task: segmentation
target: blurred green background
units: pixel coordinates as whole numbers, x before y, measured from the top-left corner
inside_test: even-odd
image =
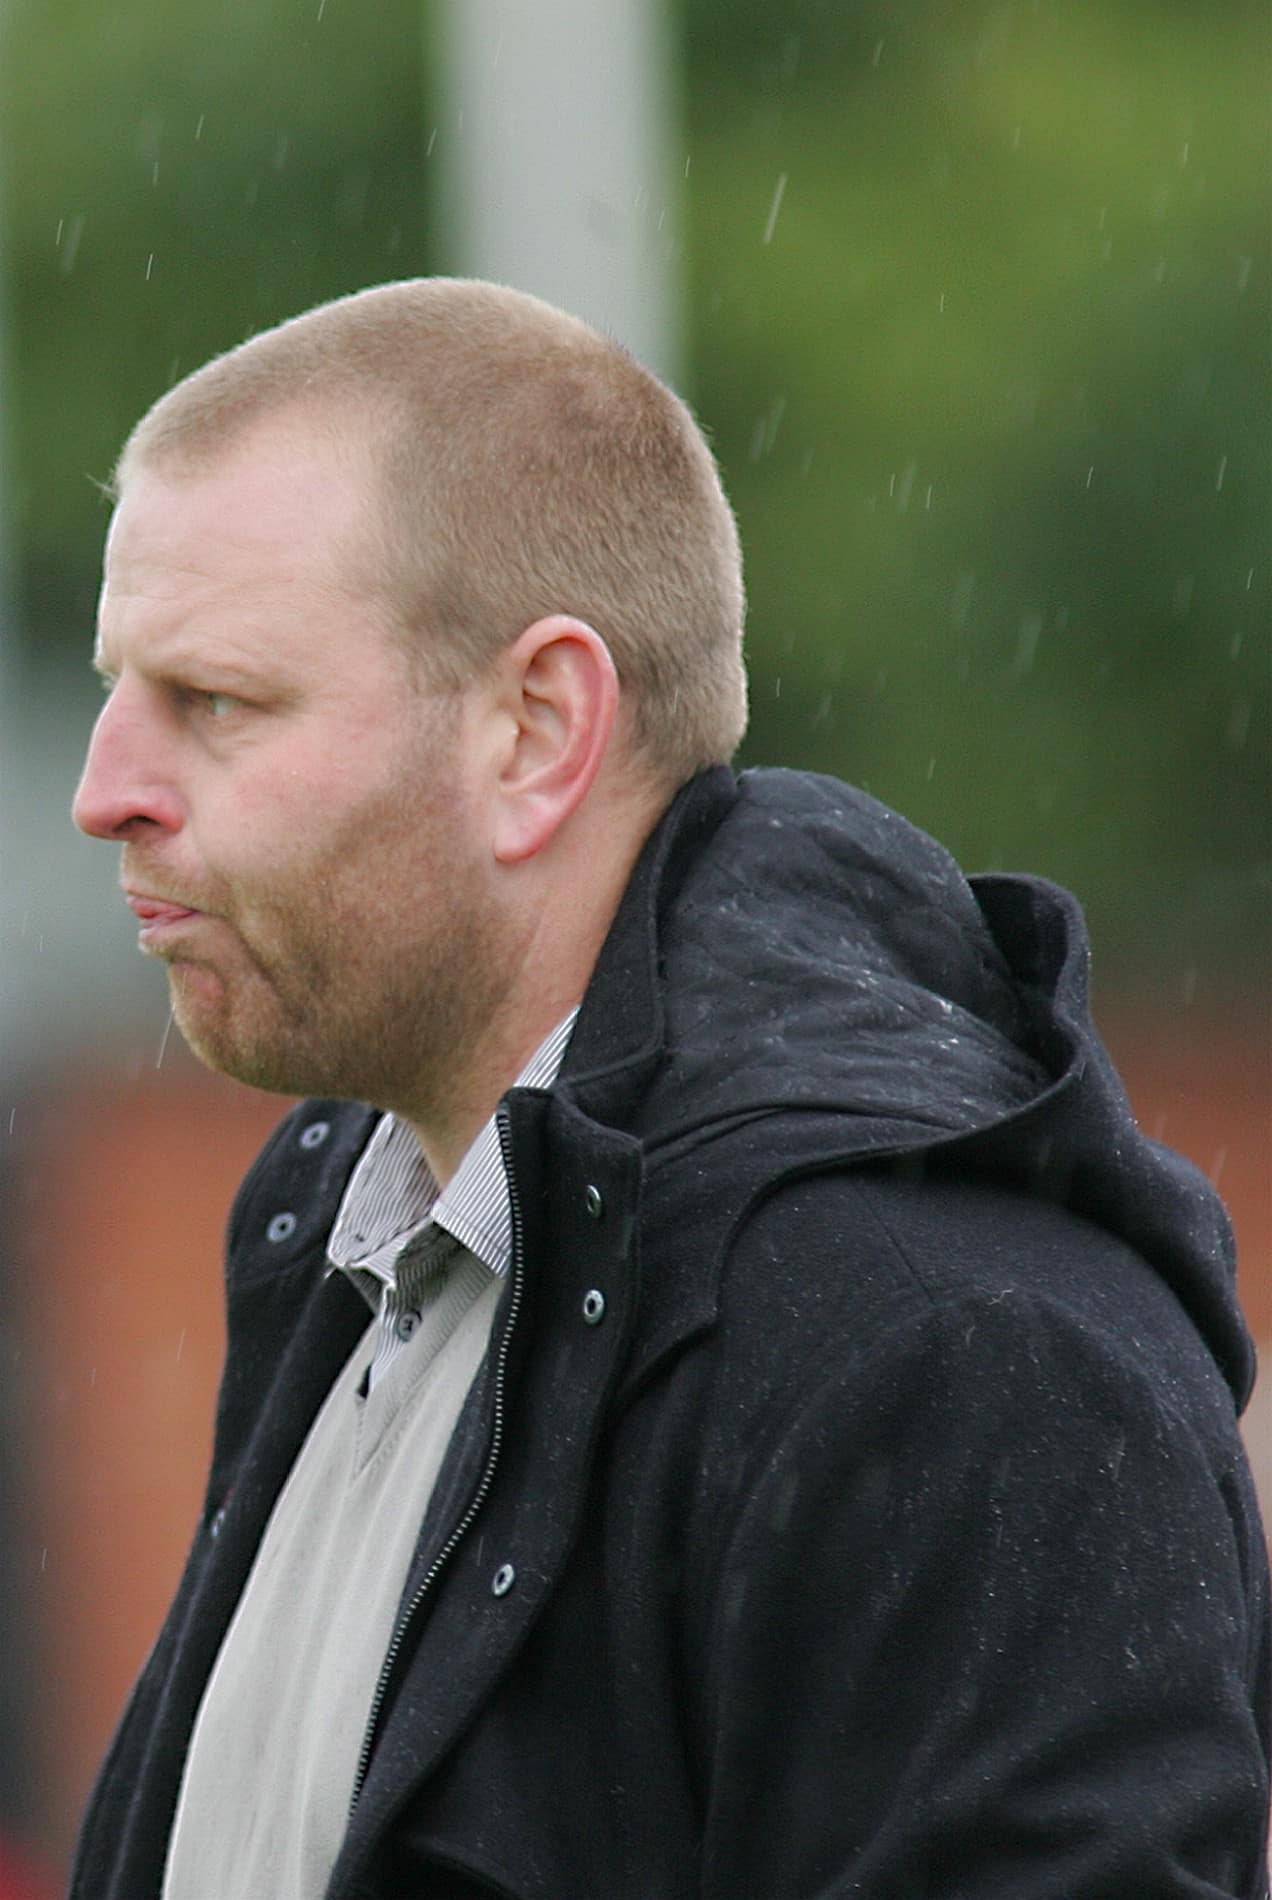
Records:
[[[1269,11],[1264,1],[959,4],[945,0],[683,0],[670,11],[683,113],[671,136],[689,346],[682,381],[716,446],[748,549],[754,716],[745,758],[808,764],[856,779],[944,838],[970,868],[1031,867],[1075,885],[1091,911],[1102,981],[1181,1003],[1263,982],[1269,959],[1270,444],[1268,146]],[[9,500],[15,598],[28,667],[86,653],[106,509],[97,489],[128,426],[172,378],[255,329],[357,285],[448,266],[437,232],[437,106],[427,13],[415,0],[110,0],[10,0],[3,17],[0,171]],[[569,123],[569,81],[544,102],[544,136]]]

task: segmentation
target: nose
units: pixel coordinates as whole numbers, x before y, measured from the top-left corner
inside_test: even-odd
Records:
[[[72,808],[73,821],[85,834],[110,841],[125,842],[152,828],[173,833],[180,828],[184,811],[168,760],[161,723],[148,716],[143,702],[121,684],[114,688],[96,722]]]

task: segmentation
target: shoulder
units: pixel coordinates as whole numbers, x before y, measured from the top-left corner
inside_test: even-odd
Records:
[[[728,1428],[719,1467],[745,1467],[744,1482],[730,1487],[731,1558],[764,1545],[764,1526],[798,1494],[828,1536],[870,1573],[913,1565],[938,1572],[951,1590],[963,1565],[980,1575],[1079,1580],[1094,1592],[1113,1575],[1168,1574],[1179,1602],[1209,1592],[1207,1614],[1250,1631],[1262,1546],[1229,1387],[1179,1303],[1135,1250],[1079,1216],[1006,1187],[869,1169],[789,1182],[770,1195],[737,1232],[722,1285],[718,1358],[712,1370],[709,1414]]]
[[[1085,1817],[1031,1874],[1021,1860],[1021,1892],[1058,1877],[1065,1892],[1123,1891],[1113,1870],[1151,1807],[1156,1874],[1176,1850],[1181,1869],[1242,1839],[1253,1858],[1267,1797],[1261,1740],[1267,1587],[1257,1514],[1242,1476],[1231,1396],[1187,1323],[1141,1284],[1149,1269],[1114,1241],[1055,1208],[969,1187],[848,1177],[783,1188],[738,1235],[720,1316],[739,1333],[738,1303],[756,1316],[728,1372],[719,1364],[709,1396],[702,1556],[689,1570],[710,1610],[702,1635],[707,1732],[731,1731],[748,1785],[731,1820],[742,1839],[752,1805],[772,1822],[771,1789],[791,1789],[786,1839],[808,1826],[827,1859],[880,1875],[896,1891],[948,1860],[951,1838],[982,1844],[985,1872],[1020,1823],[1022,1787],[1039,1812],[1080,1811]],[[792,1261],[779,1298],[763,1304],[760,1251]],[[1135,1891],[1158,1891],[1147,1863],[1126,1876]],[[791,1736],[800,1738],[800,1787],[788,1777]]]
[[[832,1170],[775,1187],[740,1225],[727,1256],[720,1290],[724,1330],[742,1331],[768,1368],[767,1381],[805,1397],[818,1377],[868,1387],[922,1378],[930,1393],[933,1356],[954,1376],[961,1363],[971,1384],[965,1397],[1002,1420],[1012,1408],[1031,1407],[1035,1417],[1072,1403],[1070,1380],[1094,1382],[1118,1409],[1151,1400],[1152,1411],[1173,1415],[1204,1443],[1208,1460],[1220,1469],[1239,1456],[1232,1395],[1208,1349],[1174,1294],[1140,1253],[1084,1216],[1006,1184],[897,1166]],[[998,1374],[981,1393],[975,1382],[993,1368]]]

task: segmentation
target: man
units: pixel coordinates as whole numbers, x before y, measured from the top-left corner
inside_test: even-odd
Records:
[[[1083,929],[1071,899],[1026,879],[965,880],[938,845],[836,781],[727,768],[745,719],[737,536],[707,448],[680,402],[608,340],[532,299],[487,285],[433,279],[365,291],[261,335],[172,389],[134,431],[118,469],[96,657],[109,691],[75,803],[81,827],[116,844],[144,949],[166,961],[176,1022],[205,1062],[264,1088],[313,1096],[285,1119],[241,1190],[229,1227],[228,1348],[205,1511],[175,1603],[106,1762],[84,1828],[72,1893],[84,1900],[532,1896],[554,1900],[1253,1896],[1263,1892],[1269,1655],[1266,1557],[1235,1421],[1253,1375],[1222,1210],[1195,1172],[1139,1134],[1086,1015]]]

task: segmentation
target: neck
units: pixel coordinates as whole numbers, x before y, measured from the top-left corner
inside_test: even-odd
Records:
[[[445,1103],[397,1111],[412,1129],[439,1188],[446,1188],[484,1125],[492,1118],[504,1094],[513,1086],[543,1042],[578,1003],[582,992],[526,1018],[522,1034],[506,1037],[486,1037],[453,1086],[448,1089]]]
[[[640,851],[660,812],[652,803],[638,813],[598,809],[597,820],[585,833],[582,829],[558,847],[511,869],[501,927],[498,981],[472,1011],[466,1032],[452,1038],[455,1067],[437,1081],[438,1099],[403,1103],[396,1111],[412,1127],[436,1179],[443,1187],[453,1176],[469,1147],[542,1042],[582,999]]]

